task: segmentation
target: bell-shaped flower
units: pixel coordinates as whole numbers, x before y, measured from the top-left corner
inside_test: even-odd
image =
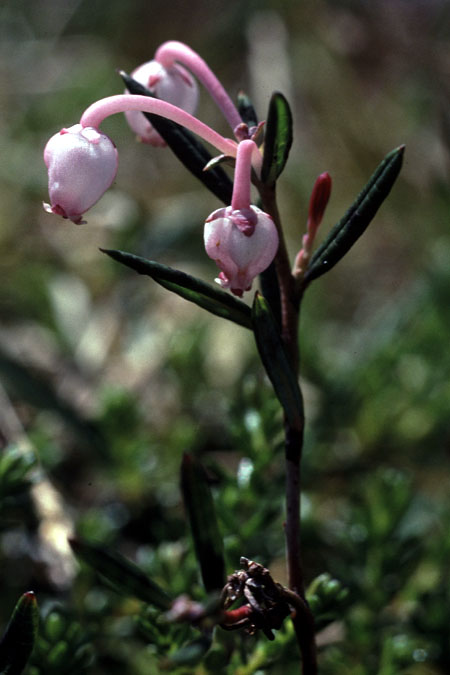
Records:
[[[276,227],[272,218],[256,206],[252,205],[247,208],[233,209],[231,206],[214,211],[205,222],[204,237],[205,248],[209,257],[213,259],[221,270],[219,276],[216,280],[222,287],[229,288],[236,296],[242,296],[243,292],[251,289],[253,279],[267,268],[273,260],[277,252],[279,240]]]
[[[177,63],[167,68],[156,60],[152,60],[136,68],[131,75],[138,82],[146,87],[158,98],[174,105],[193,115],[196,110],[199,96],[197,83],[187,69]],[[126,111],[125,115],[131,129],[136,133],[140,140],[154,146],[162,146],[166,144],[142,112],[136,111]]]
[[[110,186],[116,175],[118,163],[118,153],[111,139],[94,128],[77,124],[55,134],[48,142],[44,151],[44,158],[48,171],[50,204],[44,204],[44,208],[49,212],[57,214],[69,219],[79,225],[82,221],[82,214],[95,204]]]

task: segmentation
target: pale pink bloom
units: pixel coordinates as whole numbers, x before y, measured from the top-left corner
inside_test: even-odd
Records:
[[[48,177],[50,204],[43,204],[47,211],[69,219],[79,225],[82,221],[82,214],[95,204],[110,186],[116,175],[118,163],[118,154],[115,146],[109,137],[91,127],[82,127],[80,123],[62,130],[50,138],[44,150],[44,160],[48,169]]]
[[[190,114],[194,113],[197,107],[198,99],[198,87],[196,81],[183,66],[176,64],[166,68],[154,59],[136,68],[132,73],[132,77],[138,82],[146,87],[158,98],[174,105],[184,110]],[[129,125],[141,141],[156,146],[162,146],[166,144],[141,111],[126,111],[125,115]]]
[[[204,237],[205,248],[209,257],[213,259],[221,270],[216,282],[225,288],[229,288],[235,295],[242,296],[243,292],[251,289],[253,279],[267,268],[273,260],[277,252],[279,239],[276,227],[272,218],[256,206],[252,205],[247,208],[233,210],[231,206],[214,211],[205,222]]]

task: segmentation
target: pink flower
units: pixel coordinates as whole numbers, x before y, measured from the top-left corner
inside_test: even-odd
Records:
[[[231,206],[214,211],[205,222],[204,237],[205,248],[209,257],[213,259],[221,270],[219,276],[216,280],[222,287],[229,288],[236,296],[242,296],[243,292],[251,289],[253,279],[268,267],[275,257],[278,247],[278,234],[273,219],[256,206],[252,205],[247,208],[235,209]]]
[[[118,163],[118,154],[114,144],[108,137],[92,127],[82,127],[80,123],[63,130],[49,139],[44,151],[44,160],[48,169],[50,204],[43,204],[46,211],[60,215],[79,225],[82,221],[82,214],[95,204],[110,186],[116,175]]]
[[[181,65],[175,64],[167,68],[157,61],[153,60],[140,66],[132,72],[132,76],[135,80],[149,89],[157,98],[173,104],[191,114],[196,111],[198,100],[198,87],[196,82],[189,72]],[[126,111],[125,115],[129,125],[143,142],[156,146],[162,146],[166,144],[141,111]]]

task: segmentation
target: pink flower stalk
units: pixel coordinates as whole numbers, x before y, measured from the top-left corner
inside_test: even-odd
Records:
[[[185,127],[202,138],[223,153],[235,157],[238,146],[236,142],[225,138],[205,124],[182,109],[165,101],[145,96],[126,94],[103,98],[89,106],[83,114],[80,121],[82,126],[91,126],[97,129],[104,119],[111,115],[128,111],[139,111],[157,114],[173,121]]]
[[[117,152],[111,140],[99,131],[100,124],[109,115],[131,111],[144,111],[163,116],[188,128],[223,153],[232,157],[236,157],[237,143],[222,136],[208,126],[180,108],[164,101],[143,96],[125,94],[104,98],[94,103],[83,114],[79,124],[61,131],[50,139],[44,151],[44,160],[48,168],[49,182],[50,205],[44,205],[47,211],[63,216],[78,224],[82,222],[81,215],[98,201],[111,184],[116,174],[118,159]],[[255,155],[255,170],[259,170],[261,158],[259,151]]]
[[[277,230],[273,219],[256,206],[250,204],[251,171],[252,159],[257,144],[250,140],[243,140],[238,147],[236,161],[236,168],[232,199],[232,204],[228,207],[216,210],[205,221],[204,238],[205,248],[209,257],[213,259],[221,270],[216,282],[225,288],[229,288],[235,295],[241,297],[244,291],[250,290],[254,278],[268,267],[275,257],[279,242]]]
[[[224,115],[234,133],[236,127],[242,124],[242,119],[236,107],[220,82],[203,59],[193,50],[183,43],[176,41],[169,41],[162,44],[157,50],[155,54],[155,60],[167,69],[173,67],[176,61],[186,66],[203,84]]]
[[[132,76],[135,80],[149,89],[157,98],[168,102],[182,109],[191,114],[195,113],[198,101],[198,87],[196,82],[187,70],[178,64],[173,64],[166,67],[156,60],[152,60],[140,66],[132,72]],[[137,135],[141,141],[154,146],[166,146],[165,142],[141,111],[125,111],[125,116],[130,127]]]
[[[307,232],[302,239],[302,248],[296,256],[293,273],[295,277],[301,278],[306,271],[310,258],[315,237],[318,229],[322,221],[324,213],[330,197],[332,185],[332,179],[328,173],[324,172],[317,177],[310,198],[307,225]]]
[[[43,204],[46,210],[68,219],[77,224],[82,224],[82,214],[95,204],[112,183],[116,175],[118,163],[118,155],[115,146],[108,136],[101,133],[96,129],[77,124],[69,128],[63,129],[49,140],[44,151],[44,160],[48,169],[50,204]]]

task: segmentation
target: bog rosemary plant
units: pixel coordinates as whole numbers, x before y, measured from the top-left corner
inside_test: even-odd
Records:
[[[286,98],[279,91],[272,94],[266,119],[260,123],[248,98],[241,93],[236,106],[203,59],[186,45],[170,40],[157,48],[154,59],[136,69],[130,76],[122,72],[126,92],[96,101],[83,113],[79,123],[58,132],[48,142],[43,153],[49,176],[49,202],[44,209],[78,225],[115,179],[119,156],[114,142],[100,130],[103,120],[111,114],[124,113],[132,130],[146,145],[168,147],[221,203],[211,215],[205,214],[204,248],[218,268],[217,286],[133,253],[105,249],[105,254],[210,312],[252,332],[263,365],[284,415],[285,513],[279,515],[279,528],[284,526],[288,585],[279,584],[267,567],[246,558],[246,550],[241,551],[240,570],[227,570],[212,497],[205,472],[195,457],[185,455],[181,469],[182,491],[206,595],[203,603],[159,587],[137,567],[117,553],[79,539],[71,541],[74,552],[122,592],[139,598],[150,612],[143,625],[150,641],[157,640],[154,616],[160,614],[171,624],[188,624],[198,632],[172,657],[172,664],[193,663],[214,653],[214,637],[218,631],[259,632],[270,641],[290,621],[297,641],[299,669],[306,675],[317,674],[316,625],[323,627],[321,613],[327,604],[342,597],[342,589],[325,574],[317,578],[307,594],[300,526],[301,466],[305,420],[299,378],[299,317],[302,300],[310,284],[340,261],[368,226],[396,180],[402,164],[403,146],[388,153],[350,208],[314,251],[314,241],[331,194],[331,177],[325,172],[318,177],[311,192],[305,233],[292,257],[287,249],[277,201],[277,185],[287,161],[292,142],[292,114]],[[232,139],[223,137],[195,116],[199,97],[197,80],[206,88],[230,126]],[[254,672],[263,665],[255,654],[237,673]],[[224,170],[223,163],[234,168],[233,180]],[[254,280],[260,278],[260,291],[254,291]],[[242,298],[251,298],[251,308]],[[212,155],[203,143],[213,148]]]

